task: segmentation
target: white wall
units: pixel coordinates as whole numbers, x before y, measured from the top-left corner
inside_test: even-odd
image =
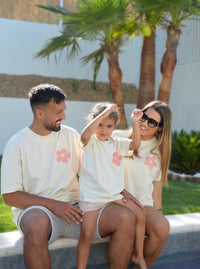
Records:
[[[45,43],[51,38],[60,34],[59,31],[61,30],[60,26],[11,20],[0,18],[0,55],[1,59],[0,64],[0,73],[21,75],[32,74],[64,78],[88,79],[92,80],[93,76],[93,66],[89,64],[83,67],[82,68],[80,58],[88,54],[96,48],[99,48],[99,43],[96,44],[83,41],[80,41],[81,52],[78,58],[70,62],[66,62],[65,53],[62,53],[61,58],[59,52],[57,55],[57,64],[55,60],[55,55],[51,55],[48,62],[47,59],[39,59],[34,57],[40,49],[41,50]],[[133,62],[138,58],[139,42],[141,41],[134,39],[136,40],[130,40],[129,45],[123,48],[124,52],[120,58],[120,64],[124,74],[123,77],[123,82],[132,83],[134,82],[134,78],[133,74],[139,74],[138,66],[135,66],[135,71]],[[108,69],[106,61],[104,61],[99,74],[97,80],[107,82],[108,80]]]
[[[170,101],[170,105],[173,113],[173,129],[176,130],[184,129],[189,132],[191,130],[195,130],[200,131],[200,120],[199,116],[200,114],[200,64],[195,64],[189,65],[178,65],[175,70],[174,78],[172,86]]]
[[[11,137],[17,132],[21,129],[31,124],[33,116],[29,103],[29,99],[7,98],[0,98],[0,124],[1,128],[0,133],[0,155],[2,154],[6,143],[9,139]],[[63,121],[63,124],[67,125],[74,128],[79,132],[83,129],[87,122],[85,119],[93,107],[94,103],[90,102],[82,102],[66,101],[67,108],[66,111],[66,120]],[[125,109],[127,116],[128,124],[131,125],[130,116],[132,111],[136,106],[131,104],[126,104]]]
[[[93,69],[92,65],[81,66],[80,58],[70,62],[66,62],[64,52],[56,63],[53,54],[48,61],[43,59],[35,59],[34,57],[48,39],[55,36],[59,35],[60,26],[18,21],[5,19],[0,19],[0,55],[1,59],[0,64],[0,73],[21,75],[32,74],[65,78],[92,79],[93,75]],[[200,64],[197,63],[182,65],[177,64],[174,74],[170,102],[173,114],[173,130],[179,130],[183,128],[187,131],[194,130],[200,130],[200,122],[199,118],[200,112],[200,92],[199,88],[200,82]],[[2,152],[6,141],[18,130],[30,124],[32,117],[28,102],[28,99],[0,98],[0,155]],[[123,52],[120,57],[120,64],[123,74],[123,82],[133,83],[138,87],[140,67],[141,41],[141,37],[137,37],[132,40],[123,48]],[[86,102],[78,104],[79,110],[77,111],[77,102],[70,102],[67,111],[67,118],[66,123],[80,131],[84,124],[83,120],[84,116],[88,114],[88,110],[90,103]],[[160,63],[164,49],[166,33],[159,31],[157,35],[156,52],[156,90],[158,88],[160,77]],[[81,46],[82,52],[79,56],[84,56],[97,46],[97,44],[85,42],[81,41]],[[108,80],[108,71],[107,64],[105,61],[102,66],[97,80],[107,82]],[[127,112],[128,120],[131,111],[134,105],[125,105],[131,109]],[[181,40],[178,49],[178,60],[182,49]],[[183,38],[187,37],[186,26],[183,30]],[[81,115],[78,114],[81,110]]]

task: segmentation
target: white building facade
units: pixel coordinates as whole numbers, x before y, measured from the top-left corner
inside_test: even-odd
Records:
[[[93,74],[93,65],[81,66],[80,58],[93,50],[98,44],[81,41],[81,52],[80,57],[71,62],[66,62],[65,54],[57,55],[57,64],[54,55],[50,56],[49,60],[35,58],[36,53],[43,47],[46,41],[55,36],[59,35],[60,26],[56,25],[44,24],[4,19],[0,19],[0,53],[1,57],[0,66],[0,73],[12,75],[24,75],[33,74],[38,75],[64,78],[87,79],[92,80]],[[183,129],[189,132],[191,130],[200,130],[200,121],[199,117],[200,111],[200,50],[199,46],[200,42],[200,21],[188,21],[184,27],[177,53],[178,59],[174,74],[170,100],[170,105],[173,115],[173,130],[179,130]],[[28,99],[20,99],[0,97],[0,124],[1,128],[0,137],[0,154],[2,154],[5,144],[10,137],[22,128],[30,124],[32,120],[32,113],[29,104]],[[123,74],[123,82],[129,83],[133,83],[138,87],[139,82],[140,60],[142,40],[139,36],[127,42],[120,57],[120,64]],[[66,112],[67,118],[64,123],[75,128],[80,132],[85,124],[85,117],[93,104],[88,102],[82,102],[78,104],[78,108],[81,108],[81,113],[77,113],[77,102],[70,101]],[[156,89],[158,89],[160,77],[160,63],[164,52],[166,33],[160,30],[157,34],[156,51]],[[108,82],[108,70],[107,63],[104,61],[97,79],[99,81]],[[128,119],[135,104],[125,106]]]

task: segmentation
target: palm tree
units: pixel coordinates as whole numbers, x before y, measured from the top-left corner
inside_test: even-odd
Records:
[[[170,8],[169,6],[168,12],[171,16],[171,20],[167,17],[165,17],[165,22],[164,28],[166,29],[167,33],[166,43],[165,50],[162,60],[161,65],[161,78],[159,88],[158,99],[167,103],[169,103],[171,90],[172,80],[174,71],[177,61],[177,47],[179,44],[180,37],[182,32],[181,30],[182,22],[189,19],[195,19],[194,15],[199,16],[200,14],[200,6],[197,0],[186,0],[183,6],[175,8]]]
[[[65,48],[68,48],[67,55],[69,60],[78,55],[80,51],[79,42],[80,39],[91,41],[99,41],[99,48],[88,55],[82,58],[82,63],[85,64],[92,61],[94,65],[94,74],[93,78],[95,87],[96,78],[103,59],[106,58],[109,70],[108,74],[110,85],[114,100],[114,102],[118,104],[121,115],[121,119],[120,128],[127,128],[127,124],[124,106],[122,88],[122,72],[119,63],[119,55],[121,52],[121,48],[130,37],[132,35],[139,32],[148,33],[148,27],[146,28],[141,18],[136,18],[129,4],[130,0],[77,0],[75,11],[71,12],[58,6],[38,5],[40,7],[59,14],[60,18],[63,22],[63,29],[60,36],[55,37],[50,40],[41,51],[37,52],[37,57],[48,57],[52,52],[61,51]]]
[[[159,21],[160,17],[160,3],[157,2],[157,0],[153,1],[139,0],[134,0],[137,6],[138,12],[141,16],[145,17],[146,22],[148,23],[152,33],[148,36],[142,36],[143,40],[141,56],[140,74],[139,85],[138,97],[137,104],[137,108],[143,108],[146,104],[155,99],[155,47],[156,31],[156,27]]]
[[[143,36],[143,40],[141,58],[140,74],[139,87],[137,103],[137,108],[142,108],[148,103],[151,101],[155,100],[155,39],[156,33],[155,35],[156,28],[153,24],[149,27],[151,27],[151,35],[149,36]]]
[[[169,8],[173,9],[179,7],[183,7],[185,0],[171,0],[167,1],[159,0],[134,0],[134,1],[141,16],[145,16],[145,20],[149,25],[151,29],[151,36],[143,36],[143,41],[141,57],[140,77],[139,86],[138,98],[137,103],[137,107],[140,108],[144,107],[148,103],[153,100],[155,100],[155,72],[156,74],[155,67],[155,49],[156,29],[163,26],[163,22],[164,18],[163,14],[165,14]]]

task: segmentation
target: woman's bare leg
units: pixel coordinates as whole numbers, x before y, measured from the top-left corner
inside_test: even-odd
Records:
[[[98,210],[94,210],[96,211],[85,212],[85,213],[83,217],[83,221],[81,224],[81,230],[80,237],[77,250],[77,269],[85,269],[87,265],[89,255],[90,247],[94,237],[96,222],[98,214]]]
[[[147,213],[146,218],[146,232],[147,238],[145,239],[144,246],[144,255],[147,265],[149,265],[153,264],[161,252],[165,245],[169,234],[169,230],[170,228],[169,223],[167,219],[162,213],[162,212],[157,210],[153,207],[145,207]]]

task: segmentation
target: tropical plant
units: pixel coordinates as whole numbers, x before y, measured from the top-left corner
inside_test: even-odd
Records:
[[[165,28],[167,32],[167,35],[165,49],[161,64],[161,78],[159,88],[158,96],[158,100],[165,101],[163,102],[169,103],[171,90],[172,81],[173,75],[177,61],[177,47],[179,43],[180,37],[182,32],[181,29],[183,21],[197,18],[200,14],[200,0],[185,0],[183,5],[175,7],[168,6],[166,9],[166,13],[164,13],[163,20],[163,28]],[[170,19],[169,17],[170,14]]]
[[[151,35],[149,36],[143,36],[143,40],[141,58],[140,72],[139,87],[137,104],[137,108],[138,108],[142,109],[145,105],[151,101],[155,100],[155,34],[156,28],[154,22],[152,25],[149,20],[151,16],[151,13],[150,15],[146,15],[146,19],[149,23],[151,28]]]
[[[94,65],[94,74],[93,78],[95,82],[98,73],[102,62],[105,57],[107,61],[109,73],[108,75],[111,89],[115,103],[119,104],[119,109],[121,113],[121,119],[120,128],[127,128],[127,124],[124,106],[122,88],[122,72],[119,63],[119,54],[122,52],[121,49],[125,42],[136,33],[150,34],[149,28],[143,23],[143,18],[137,17],[129,4],[130,0],[77,0],[75,10],[71,12],[58,6],[46,5],[37,5],[40,7],[59,14],[60,18],[63,22],[63,30],[61,31],[61,35],[53,38],[48,42],[42,50],[37,53],[37,57],[48,57],[52,52],[61,51],[67,47],[67,60],[73,59],[80,51],[79,43],[80,39],[86,40],[90,42],[95,41],[99,41],[99,48],[88,55],[82,58],[82,63],[85,64],[92,61]]]
[[[155,0],[133,0],[136,4],[141,16],[145,16],[146,21],[152,29],[150,36],[143,36],[143,42],[141,58],[140,80],[137,105],[138,109],[142,107],[150,101],[155,100],[155,32],[158,27],[167,30],[167,36],[165,52],[161,64],[161,72],[162,76],[160,82],[158,97],[159,100],[169,103],[172,79],[176,63],[176,50],[179,42],[181,31],[180,29],[182,20],[193,19],[193,15],[199,15],[199,2],[192,0],[175,0],[171,1]]]
[[[155,100],[155,46],[156,28],[158,23],[160,19],[160,2],[155,6],[156,2],[150,3],[143,0],[134,0],[139,14],[144,17],[149,26],[151,30],[151,34],[148,36],[143,36],[142,50],[141,55],[140,76],[139,83],[139,87],[137,104],[137,108],[142,108],[151,101]]]
[[[170,165],[170,169],[175,172],[183,173],[193,175],[200,171],[200,132],[198,131],[192,131],[189,133],[183,130],[179,131],[181,132],[174,131],[172,135],[172,151]]]

